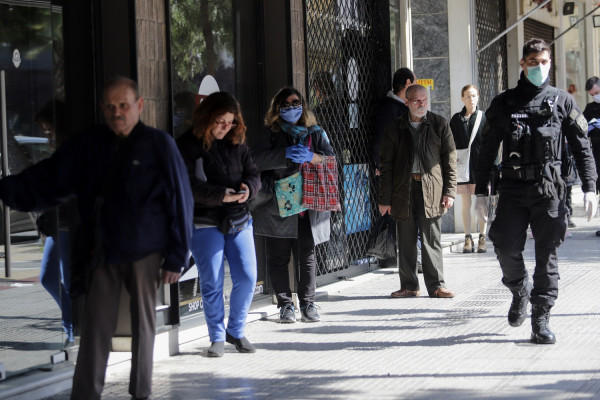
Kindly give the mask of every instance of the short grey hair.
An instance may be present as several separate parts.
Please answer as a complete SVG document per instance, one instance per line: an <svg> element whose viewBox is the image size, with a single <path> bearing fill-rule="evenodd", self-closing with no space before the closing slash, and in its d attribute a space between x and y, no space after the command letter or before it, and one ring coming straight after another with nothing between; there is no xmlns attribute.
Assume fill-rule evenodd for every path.
<svg viewBox="0 0 600 400"><path fill-rule="evenodd" d="M423 86L418 84L415 84L410 86L406 89L405 96L408 99L410 99L414 93L422 91L426 93L427 93L427 89Z"/></svg>

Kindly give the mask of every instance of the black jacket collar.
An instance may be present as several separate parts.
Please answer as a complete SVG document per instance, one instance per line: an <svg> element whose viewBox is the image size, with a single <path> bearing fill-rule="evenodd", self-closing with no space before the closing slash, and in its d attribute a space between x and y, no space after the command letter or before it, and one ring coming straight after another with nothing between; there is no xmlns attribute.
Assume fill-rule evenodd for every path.
<svg viewBox="0 0 600 400"><path fill-rule="evenodd" d="M550 80L549 77L546 80L541 86L537 86L531 83L525 75L523 71L522 71L516 88L518 92L525 96L530 97L534 97L546 90L549 85Z"/></svg>

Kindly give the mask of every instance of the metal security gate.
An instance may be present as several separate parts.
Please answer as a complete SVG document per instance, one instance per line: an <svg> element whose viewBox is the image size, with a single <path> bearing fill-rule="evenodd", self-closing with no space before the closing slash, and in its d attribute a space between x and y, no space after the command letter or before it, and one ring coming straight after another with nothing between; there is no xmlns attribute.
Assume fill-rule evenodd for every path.
<svg viewBox="0 0 600 400"><path fill-rule="evenodd" d="M480 108L484 110L488 108L493 98L502 91L506 89L508 84L507 69L506 35L479 54L477 62L478 68L478 81L480 92ZM506 28L506 23L505 0L476 0L476 25L477 47L480 48L486 45Z"/></svg>
<svg viewBox="0 0 600 400"><path fill-rule="evenodd" d="M374 95L372 2L367 0L308 0L306 4L306 24L308 80L311 104L320 125L326 130L336 154L339 168L339 183L342 211L332 213L331 226L331 240L317 247L318 283L322 284L363 272L370 265L366 253L366 246L371 227L378 213L369 151L373 131L371 115Z"/></svg>

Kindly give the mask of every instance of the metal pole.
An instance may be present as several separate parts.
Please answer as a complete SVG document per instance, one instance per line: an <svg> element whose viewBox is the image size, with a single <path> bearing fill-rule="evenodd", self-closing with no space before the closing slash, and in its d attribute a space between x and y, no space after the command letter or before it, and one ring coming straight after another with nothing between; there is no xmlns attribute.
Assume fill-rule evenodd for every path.
<svg viewBox="0 0 600 400"><path fill-rule="evenodd" d="M513 24L498 35L488 43L477 51L477 54L479 54L498 40L511 30L520 23L527 18L533 13L551 1L552 0L545 0L544 2L540 4L535 8L530 11Z"/></svg>
<svg viewBox="0 0 600 400"><path fill-rule="evenodd" d="M548 45L550 46L553 44L561 37L576 26L578 23L582 21L594 12L600 8L600 6L598 6L578 20L567 29L554 38L554 40Z"/></svg>
<svg viewBox="0 0 600 400"><path fill-rule="evenodd" d="M7 147L8 134L6 108L6 96L5 73L3 69L0 73L0 97L1 105L2 133L2 146L1 150L2 162L2 177L8 176L8 152ZM10 250L11 246L10 241L10 210L8 206L4 205L3 209L4 217L3 221L5 256L5 274L7 278L11 278L10 263Z"/></svg>

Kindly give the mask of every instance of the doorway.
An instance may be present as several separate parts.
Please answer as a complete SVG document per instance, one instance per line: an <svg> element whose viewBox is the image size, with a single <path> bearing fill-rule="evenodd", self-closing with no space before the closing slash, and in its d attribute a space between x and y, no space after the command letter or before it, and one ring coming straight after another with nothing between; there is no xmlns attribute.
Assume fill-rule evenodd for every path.
<svg viewBox="0 0 600 400"><path fill-rule="evenodd" d="M64 102L65 98L62 6L49 1L18 1L0 0L0 89L2 161L2 176L15 175L52 154L57 144L57 138L64 129ZM63 299L68 298L62 289L62 283L66 277L61 272L59 256L68 240L61 240L58 230L58 211L47 214L46 219L51 226L43 235L38 228L43 213L24 213L9 209L2 203L1 222L0 295L2 324L0 328L0 357L8 377L19 374L52 362L65 346L66 336L63 326Z"/></svg>

